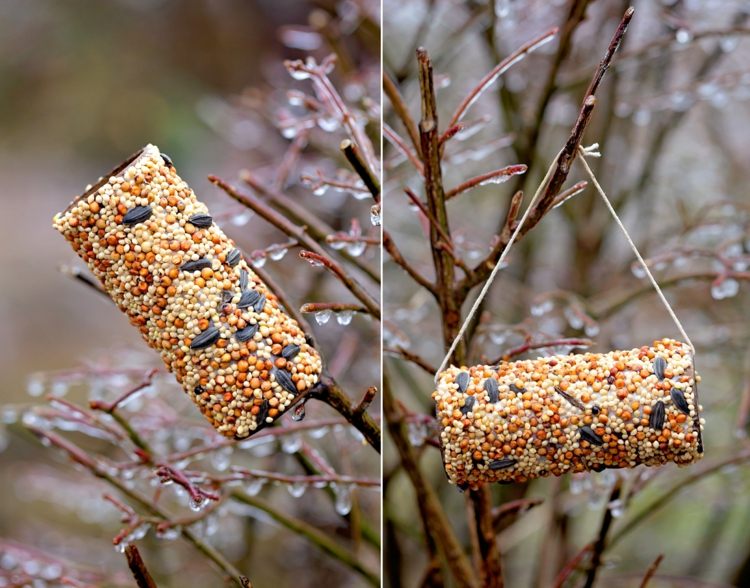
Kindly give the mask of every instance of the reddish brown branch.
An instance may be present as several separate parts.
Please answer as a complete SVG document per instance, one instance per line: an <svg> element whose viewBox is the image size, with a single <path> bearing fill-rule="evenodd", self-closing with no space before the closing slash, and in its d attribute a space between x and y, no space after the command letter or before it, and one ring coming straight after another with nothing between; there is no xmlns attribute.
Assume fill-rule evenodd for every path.
<svg viewBox="0 0 750 588"><path fill-rule="evenodd" d="M647 588L647 586L655 574L659 566L664 558L664 554L659 554L647 570L640 585L640 588Z"/></svg>
<svg viewBox="0 0 750 588"><path fill-rule="evenodd" d="M346 139L340 143L340 148L349 163L362 180L377 204L380 200L380 185L378 180L365 161L359 149L352 141Z"/></svg>
<svg viewBox="0 0 750 588"><path fill-rule="evenodd" d="M389 75L383 72L383 89L390 102L395 113L404 125L410 139L418 155L420 150L420 141L417 126L408 109L397 87Z"/></svg>
<svg viewBox="0 0 750 588"><path fill-rule="evenodd" d="M316 251L307 251L303 250L299 254L301 258L309 261L314 264L323 266L339 279L339 280L352 294L362 302L369 313L374 317L379 320L381 316L379 304L350 276L345 272L341 266L332 259L324 254Z"/></svg>
<svg viewBox="0 0 750 588"><path fill-rule="evenodd" d="M135 545L131 544L125 548L125 555L130 569L137 584L138 588L158 588L149 572L141 556L139 551Z"/></svg>
<svg viewBox="0 0 750 588"><path fill-rule="evenodd" d="M527 165L512 165L506 167L494 170L484 173L465 181L451 190L446 191L445 196L446 200L450 199L458 195L475 187L489 183L500 183L513 176L527 172Z"/></svg>
<svg viewBox="0 0 750 588"><path fill-rule="evenodd" d="M430 282L406 261L387 230L383 230L383 246L390 256L393 261L404 269L415 282L437 297L435 286Z"/></svg>

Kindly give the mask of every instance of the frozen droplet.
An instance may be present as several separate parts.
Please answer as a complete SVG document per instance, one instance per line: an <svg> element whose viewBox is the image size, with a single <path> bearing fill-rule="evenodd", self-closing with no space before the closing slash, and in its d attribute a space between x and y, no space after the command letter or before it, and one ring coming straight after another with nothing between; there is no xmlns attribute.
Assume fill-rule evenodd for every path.
<svg viewBox="0 0 750 588"><path fill-rule="evenodd" d="M18 419L18 411L15 407L9 406L5 406L0 409L0 422L4 424L11 424L15 423Z"/></svg>
<svg viewBox="0 0 750 588"><path fill-rule="evenodd" d="M584 331L587 337L594 337L598 335L600 331L600 328L598 324L594 322L589 322L585 327Z"/></svg>
<svg viewBox="0 0 750 588"><path fill-rule="evenodd" d="M288 250L287 248L278 248L273 250L269 252L269 257L274 261L278 261L282 259L287 254Z"/></svg>
<svg viewBox="0 0 750 588"><path fill-rule="evenodd" d="M181 534L181 528L178 524L173 526L161 527L157 527L156 534L155 532L157 538L168 541L171 540L175 540L179 538Z"/></svg>
<svg viewBox="0 0 750 588"><path fill-rule="evenodd" d="M531 315L538 317L548 313L552 311L554 307L554 303L550 300L544 300L544 301L531 305L530 310Z"/></svg>
<svg viewBox="0 0 750 588"><path fill-rule="evenodd" d="M723 52L728 53L734 51L737 47L739 43L739 37L731 35L728 35L721 38L719 42L719 46Z"/></svg>
<svg viewBox="0 0 750 588"><path fill-rule="evenodd" d="M146 535L150 527L150 523L144 523L139 525L130 533L130 537L132 541L142 540Z"/></svg>
<svg viewBox="0 0 750 588"><path fill-rule="evenodd" d="M45 383L42 374L32 374L27 381L27 393L31 396L36 397L40 396L44 393L45 389Z"/></svg>
<svg viewBox="0 0 750 588"><path fill-rule="evenodd" d="M231 217L231 223L236 226L244 226L249 222L252 217L252 212L249 210L245 210Z"/></svg>
<svg viewBox="0 0 750 588"><path fill-rule="evenodd" d="M371 207L370 214L370 221L373 226L380 226L382 221L380 209L380 206L376 204Z"/></svg>
<svg viewBox="0 0 750 588"><path fill-rule="evenodd" d="M261 268L265 265L267 260L266 256L262 255L257 257L252 260L252 265L255 267Z"/></svg>
<svg viewBox="0 0 750 588"><path fill-rule="evenodd" d="M336 250L342 250L347 245L346 241L340 240L333 240L329 242L329 246L333 249Z"/></svg>
<svg viewBox="0 0 750 588"><path fill-rule="evenodd" d="M266 482L266 480L262 478L252 478L248 483L245 488L245 490L250 496L254 496L258 495L264 486Z"/></svg>
<svg viewBox="0 0 750 588"><path fill-rule="evenodd" d="M290 495L295 498L299 498L303 496L308 486L303 482L296 482L287 485L287 489Z"/></svg>
<svg viewBox="0 0 750 588"><path fill-rule="evenodd" d="M322 325L326 324L330 320L332 313L331 311L326 309L326 310L317 311L314 315L317 324Z"/></svg>
<svg viewBox="0 0 750 588"><path fill-rule="evenodd" d="M289 140L294 139L298 133L298 127L291 125L282 128L281 133L282 137Z"/></svg>
<svg viewBox="0 0 750 588"><path fill-rule="evenodd" d="M317 122L320 129L326 132L335 132L340 128L340 124L338 120L334 117L318 117Z"/></svg>
<svg viewBox="0 0 750 588"><path fill-rule="evenodd" d="M296 434L290 434L283 437L281 441L282 451L288 454L293 454L299 451L302 446L302 440L300 436Z"/></svg>
<svg viewBox="0 0 750 588"><path fill-rule="evenodd" d="M684 28L681 28L676 31L675 36L675 40L680 44L685 44L691 41L693 37L692 33L688 30Z"/></svg>
<svg viewBox="0 0 750 588"><path fill-rule="evenodd" d="M289 72L291 77L296 80L300 81L310 79L311 75L308 71L294 67L295 68L289 68Z"/></svg>
<svg viewBox="0 0 750 588"><path fill-rule="evenodd" d="M719 300L734 297L739 291L740 286L738 281L732 278L720 278L719 280L714 282L711 287L711 295L715 300Z"/></svg>
<svg viewBox="0 0 750 588"><path fill-rule="evenodd" d="M354 315L354 311L350 310L345 310L336 313L336 319L339 324L345 326L350 324Z"/></svg>
<svg viewBox="0 0 750 588"><path fill-rule="evenodd" d="M639 278L637 279L642 279L646 277L646 273L643 267L640 263L635 263L631 265L631 271L634 277Z"/></svg>
<svg viewBox="0 0 750 588"><path fill-rule="evenodd" d="M690 93L682 91L675 91L670 97L670 101L673 109L679 112L683 112L689 109L693 105L694 100Z"/></svg>
<svg viewBox="0 0 750 588"><path fill-rule="evenodd" d="M347 249L348 253L354 257L359 257L365 251L366 247L366 243L362 241L355 241L347 243Z"/></svg>
<svg viewBox="0 0 750 588"><path fill-rule="evenodd" d="M492 343L496 345L502 345L507 339L509 335L507 331L503 330L494 330L489 332L489 338Z"/></svg>
<svg viewBox="0 0 750 588"><path fill-rule="evenodd" d="M309 432L310 436L314 439L320 439L324 437L328 432L328 428L326 427L318 427L320 428L310 430Z"/></svg>
<svg viewBox="0 0 750 588"><path fill-rule="evenodd" d="M287 95L288 104L292 106L302 106L305 101L305 93L295 90L290 90Z"/></svg>
<svg viewBox="0 0 750 588"><path fill-rule="evenodd" d="M613 518L621 518L625 511L625 505L623 499L616 499L609 502L608 508Z"/></svg>
<svg viewBox="0 0 750 588"><path fill-rule="evenodd" d="M200 512L206 505L208 501L201 495L194 496L189 499L189 506L192 511L196 512Z"/></svg>
<svg viewBox="0 0 750 588"><path fill-rule="evenodd" d="M580 314L578 310L570 306L569 306L564 309L563 313L571 328L578 330L584 327L584 319Z"/></svg>
<svg viewBox="0 0 750 588"><path fill-rule="evenodd" d="M637 126L643 127L648 125L651 121L651 113L648 109L644 108L638 108L633 114L633 123Z"/></svg>
<svg viewBox="0 0 750 588"><path fill-rule="evenodd" d="M425 426L421 423L412 423L414 422L408 424L408 437L410 442L412 446L416 447L420 447L423 445L427 435L427 431Z"/></svg>
<svg viewBox="0 0 750 588"><path fill-rule="evenodd" d="M313 190L313 194L316 196L321 197L325 195L329 187L327 184L321 183L317 185L316 185L314 189Z"/></svg>
<svg viewBox="0 0 750 588"><path fill-rule="evenodd" d="M129 544L129 543L123 540L116 544L114 546L115 551L119 553L124 553Z"/></svg>
<svg viewBox="0 0 750 588"><path fill-rule="evenodd" d="M331 486L335 496L335 509L338 514L343 516L347 515L351 512L352 504L351 488L349 485L337 483L332 483Z"/></svg>
<svg viewBox="0 0 750 588"><path fill-rule="evenodd" d="M62 566L57 563L49 563L44 565L40 572L40 576L45 580L56 580L60 578L62 574L63 570Z"/></svg>
<svg viewBox="0 0 750 588"><path fill-rule="evenodd" d="M302 421L305 417L305 404L306 403L302 402L295 407L292 414L292 420L296 422Z"/></svg>
<svg viewBox="0 0 750 588"><path fill-rule="evenodd" d="M218 471L225 471L229 466L231 462L232 448L228 446L227 448L223 448L215 452L212 461L213 467Z"/></svg>

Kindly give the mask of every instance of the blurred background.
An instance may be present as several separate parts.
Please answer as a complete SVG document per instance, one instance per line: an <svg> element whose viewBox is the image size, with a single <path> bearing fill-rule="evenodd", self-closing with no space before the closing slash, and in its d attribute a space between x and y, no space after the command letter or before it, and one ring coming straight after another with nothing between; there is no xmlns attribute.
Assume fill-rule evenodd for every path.
<svg viewBox="0 0 750 588"><path fill-rule="evenodd" d="M59 269L83 267L66 242L51 227L51 218L90 183L146 143L154 143L171 156L179 172L232 237L281 285L292 305L347 297L348 292L300 259L286 237L229 199L206 179L212 173L237 186L241 169L313 210L336 231L350 232L352 218L371 236L370 205L358 191L314 189L302 176L336 172L347 165L337 147L345 135L337 122L302 116L300 96L311 91L310 82L291 79L283 60L339 56L331 79L374 139L379 91L379 4L368 0L197 0L114 0L110 2L19 0L0 5L0 175L4 180L0 221L0 351L3 426L0 431L0 471L4 498L0 507L0 586L57 586L64 576L74 586L132 585L123 556L113 549L112 538L124 527L117 509L101 497L110 487L75 469L61 452L44 448L19 422L71 431L71 438L102 459L123 459L92 430L70 423L71 408L47 403L48 395L86 407L89 398L110 399L139 382L145 372L161 363L112 304ZM301 536L289 532L257 508L225 505L190 527L259 585L360 585L364 579ZM378 569L379 494L377 488L342 485L288 488L270 483L246 488L283 511L310 523L368 568ZM340 474L378 479L379 459L348 426L317 427L282 440L206 454L192 466L215 474L237 465L298 475L300 449L311 449ZM218 440L170 376L159 373L146 393L127 406L129 418L163 451L184 451ZM363 315L311 319L330 368L356 400L379 376L378 324ZM208 562L173 535L157 539L153 530L136 529L144 558L161 586L216 586L221 581ZM356 244L348 252L378 273L378 248ZM334 421L337 413L311 402L305 422ZM176 515L187 512L187 498L176 491L161 500ZM128 474L127 487L159 486L151 472ZM376 296L378 285L356 272ZM160 411L165 421L147 420Z"/></svg>
<svg viewBox="0 0 750 588"><path fill-rule="evenodd" d="M461 101L493 67L524 44L558 25L561 33L507 70L472 106L463 120L467 127L446 144L443 171L446 190L485 172L514 164L528 164L529 171L500 185L488 182L447 202L450 226L457 251L471 268L487 255L516 190L524 190L527 202L573 126L587 85L628 5L637 9L622 46L597 95L597 105L582 145L599 142L603 158L590 162L698 348L696 366L703 377L701 400L704 408L706 451L703 463L683 470L673 466L550 479L493 488L493 508L521 499L512 512L495 519L507 587L554 586L559 573L570 565L566 586L582 586L589 559L580 551L597 537L606 516L612 521L596 586L636 586L659 554L665 555L650 586L748 586L750 582L748 407L750 400L749 309L750 225L749 172L750 134L750 3L743 1L641 0L463 1L384 0L384 68L397 85L413 118L419 121L420 101L415 48L425 46L433 61L441 133ZM589 338L594 351L634 348L677 333L598 196L589 188L552 212L515 247L489 295L469 352L470 363L492 362L521 345L565 338ZM459 541L471 553L466 497L446 482L433 425L430 366L438 366L444 354L440 313L432 296L386 256L385 323L386 369L395 395L407 408L411 444L418 448L420 470L435 489ZM385 490L386 582L391 586L413 586L429 580L428 552L411 483L391 443L385 442ZM434 274L425 224L403 193L408 186L424 199L422 180L396 141L385 141L385 228L413 267L431 280ZM410 146L405 128L386 98L385 122ZM559 344L515 357L531 357L583 348ZM609 501L616 479L625 484L621 501ZM586 178L575 163L565 189ZM424 360L427 370L405 360L399 348ZM479 287L463 307L465 315Z"/></svg>

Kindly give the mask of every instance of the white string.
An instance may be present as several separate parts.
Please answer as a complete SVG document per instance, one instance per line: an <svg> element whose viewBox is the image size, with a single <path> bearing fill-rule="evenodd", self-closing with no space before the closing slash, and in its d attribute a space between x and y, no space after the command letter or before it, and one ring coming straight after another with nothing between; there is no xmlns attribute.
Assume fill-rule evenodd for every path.
<svg viewBox="0 0 750 588"><path fill-rule="evenodd" d="M464 334L470 322L480 306L524 224L555 169L561 151L556 155L518 224L479 294L436 372L434 379L435 383L438 383L439 375L445 368L450 358ZM689 346L694 355L695 349L690 339L662 291L608 198L585 159L586 156L599 157L598 144L594 144L585 149L579 145L580 160L593 184L620 228L624 234L631 248L644 269L651 283L685 341Z"/></svg>
<svg viewBox="0 0 750 588"><path fill-rule="evenodd" d="M550 178L556 166L561 151L556 155L518 224L479 294L441 363L435 375L434 380L436 384L440 374L445 368L450 358L487 293L510 250L521 230L526 220Z"/></svg>
<svg viewBox="0 0 750 588"><path fill-rule="evenodd" d="M598 182L593 172L586 161L586 156L600 157L596 150L599 146L595 144L587 148L579 147L579 151L581 155L579 159L600 196L601 196L610 212L625 236L628 243L644 270L656 292L686 343L688 344L693 354L695 354L695 348L685 330L652 274L646 262L639 251L604 191Z"/></svg>

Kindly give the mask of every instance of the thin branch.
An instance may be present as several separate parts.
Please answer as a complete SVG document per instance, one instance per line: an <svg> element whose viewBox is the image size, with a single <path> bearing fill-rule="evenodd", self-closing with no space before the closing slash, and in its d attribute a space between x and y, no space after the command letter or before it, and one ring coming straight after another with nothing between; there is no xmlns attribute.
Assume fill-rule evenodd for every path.
<svg viewBox="0 0 750 588"><path fill-rule="evenodd" d="M632 6L626 10L612 38L605 55L601 61L588 87L579 113L570 135L557 160L557 166L539 202L529 217L528 222L529 227L536 225L551 207L554 200L568 176L572 163L575 158L585 130L590 120L596 102L595 95L606 72L620 44L634 13Z"/></svg>
<svg viewBox="0 0 750 588"><path fill-rule="evenodd" d="M140 384L128 390L110 403L99 400L91 400L89 403L89 407L94 410L99 410L109 414L112 414L118 406L134 395L151 385L154 377L159 370L155 368L148 371Z"/></svg>
<svg viewBox="0 0 750 588"><path fill-rule="evenodd" d="M614 520L612 510L609 505L609 503L618 499L621 494L622 483L619 479L615 484L611 492L608 503L605 506L605 510L599 530L597 538L593 544L591 561L584 586L584 588L594 588L596 577L602 563L603 553L605 549L607 540L607 536Z"/></svg>
<svg viewBox="0 0 750 588"><path fill-rule="evenodd" d="M403 140L398 133L385 123L383 123L383 131L384 137L388 140L409 160L419 173L420 175L424 175L424 167L422 163Z"/></svg>
<svg viewBox="0 0 750 588"><path fill-rule="evenodd" d="M437 368L429 363L418 355L399 346L396 348L384 348L383 352L399 356L408 361L409 361L419 367L433 377L437 370Z"/></svg>
<svg viewBox="0 0 750 588"><path fill-rule="evenodd" d="M418 155L420 152L420 141L417 126L408 109L395 83L387 73L383 71L383 89L385 94L389 99L395 113L404 125L410 139Z"/></svg>
<svg viewBox="0 0 750 588"><path fill-rule="evenodd" d="M246 169L240 173L240 179L254 191L265 198L285 216L304 226L305 230L316 242L321 243L325 242L328 235L336 231L312 212L309 207L302 206L298 202L279 191L271 189L265 185ZM379 284L379 277L377 271L371 268L359 257L355 257L345 250L341 250L340 255L375 282ZM247 204L235 198L246 207Z"/></svg>
<svg viewBox="0 0 750 588"><path fill-rule="evenodd" d="M157 586L150 574L144 562L136 545L132 544L125 547L125 555L130 569L137 584L138 588L157 588Z"/></svg>
<svg viewBox="0 0 750 588"><path fill-rule="evenodd" d="M377 204L380 200L380 185L378 180L371 169L367 165L358 147L352 141L345 139L340 143L340 148L349 163L368 189Z"/></svg>
<svg viewBox="0 0 750 588"><path fill-rule="evenodd" d="M557 27L551 29L542 35L523 45L513 53L502 61L485 76L461 103L454 113L448 125L448 128L452 127L458 123L468 110L487 88L491 85L506 71L513 65L518 62L527 54L548 42L556 35L558 31Z"/></svg>
<svg viewBox="0 0 750 588"><path fill-rule="evenodd" d="M305 314L314 313L327 310L334 312L346 312L346 311L362 313L368 313L368 309L361 305L348 303L320 302L313 303L305 303L300 308L300 312Z"/></svg>
<svg viewBox="0 0 750 588"><path fill-rule="evenodd" d="M430 282L406 261L387 230L383 230L383 246L390 256L393 261L404 269L415 282L435 296L437 296L435 285Z"/></svg>
<svg viewBox="0 0 750 588"><path fill-rule="evenodd" d="M664 554L659 554L647 570L640 585L640 588L647 588L648 584L653 577L662 561L664 558Z"/></svg>
<svg viewBox="0 0 750 588"><path fill-rule="evenodd" d="M445 196L446 200L450 199L458 195L475 187L493 183L495 184L504 182L512 176L525 173L527 170L527 165L513 165L487 172L474 177L460 184L454 188L446 191Z"/></svg>
<svg viewBox="0 0 750 588"><path fill-rule="evenodd" d="M341 266L332 259L323 253L315 251L306 251L304 250L299 253L300 258L304 259L316 265L323 266L328 270L357 298L362 302L369 313L374 317L379 320L381 316L379 304L349 275L345 272Z"/></svg>
<svg viewBox="0 0 750 588"><path fill-rule="evenodd" d="M65 451L71 459L83 466L95 476L107 482L118 490L122 494L153 515L165 520L169 520L169 515L149 500L126 486L117 478L113 476L103 469L80 448L66 439L54 433L31 426L27 426L28 430L42 439L46 439L50 444ZM181 528L181 535L230 577L235 584L241 585L239 581L240 573L223 555L201 539L189 529Z"/></svg>
<svg viewBox="0 0 750 588"><path fill-rule="evenodd" d="M233 491L231 496L234 500L261 510L271 517L274 521L283 527L306 539L319 549L359 574L372 586L380 586L378 572L365 567L356 555L338 545L336 542L308 523L290 516L277 510L261 499L239 491Z"/></svg>

